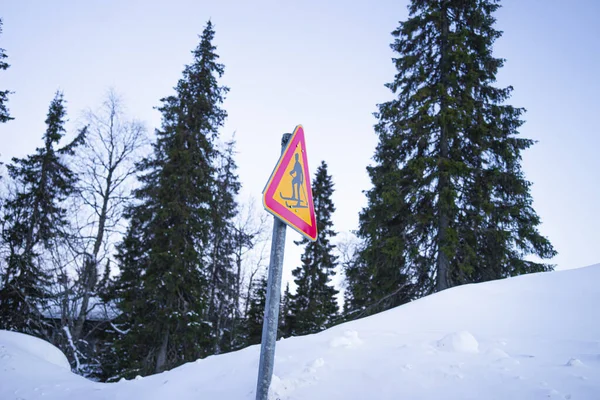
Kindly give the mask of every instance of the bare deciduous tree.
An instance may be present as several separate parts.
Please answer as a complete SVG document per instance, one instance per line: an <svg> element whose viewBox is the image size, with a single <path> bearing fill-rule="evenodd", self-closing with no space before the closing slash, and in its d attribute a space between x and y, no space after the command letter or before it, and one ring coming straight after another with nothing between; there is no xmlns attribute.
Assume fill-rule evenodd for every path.
<svg viewBox="0 0 600 400"><path fill-rule="evenodd" d="M133 178L135 173L135 163L147 142L146 130L143 124L134 120L128 120L125 115L125 109L119 96L111 89L101 107L96 111L87 111L86 116L86 123L89 127L88 140L85 152L77 159L80 173L80 198L88 211L79 227L82 240L84 258L80 264L79 276L82 299L78 317L74 328L73 337L79 337L89 309L89 298L100 281L98 267L102 262L109 268L110 262L109 256L114 242L111 238L112 233L119 233L124 207L130 199Z"/></svg>
<svg viewBox="0 0 600 400"><path fill-rule="evenodd" d="M266 247L268 243L267 226L268 214L262 213L257 214L255 203L252 198L248 202L240 206L234 225L235 242L234 259L236 270L236 278L234 290L235 294L235 299L234 314L231 319L233 321L232 336L235 340L239 335L239 324L247 314L247 305L254 277L263 264L266 258ZM242 293L243 287L247 285L247 292L245 298ZM241 312L242 301L245 301L244 313ZM231 348L235 348L237 343L231 343ZM249 282L245 285L245 281Z"/></svg>
<svg viewBox="0 0 600 400"><path fill-rule="evenodd" d="M84 328L92 313L95 319L109 319L109 309L99 301L98 294L106 285L110 273L111 255L119 234L123 231L122 218L134 184L135 162L143 153L148 142L144 125L138 121L127 119L121 98L112 89L107 92L105 100L97 110L88 110L84 115L84 122L88 127L87 143L73 160L79 179L77 195L73 200L72 227L73 231L64 245L63 253L54 257L58 280L56 302L53 310L60 310L61 327L57 331L63 332L67 339L68 353L73 354L72 361L81 369L79 357L85 357L89 351L82 351L88 345L86 338L94 328Z"/></svg>

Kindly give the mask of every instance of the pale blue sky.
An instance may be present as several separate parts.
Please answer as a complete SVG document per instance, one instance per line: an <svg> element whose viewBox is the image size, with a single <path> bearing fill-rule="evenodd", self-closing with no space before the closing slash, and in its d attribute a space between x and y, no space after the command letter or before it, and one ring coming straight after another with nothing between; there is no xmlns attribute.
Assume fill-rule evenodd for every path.
<svg viewBox="0 0 600 400"><path fill-rule="evenodd" d="M0 126L0 161L32 152L39 143L48 106L57 88L65 91L71 128L75 126L82 110L99 104L107 88L113 87L123 96L130 115L146 122L151 133L160 123L160 114L154 109L160 98L170 94L198 41L198 37L209 17L215 25L217 51L226 67L223 83L232 89L224 105L230 116L221 134L226 138L236 131L239 172L243 187L242 199L252 196L258 200L278 157L280 136L302 123L305 129L311 175L322 159L327 161L336 186L334 223L340 233L357 228L358 211L367 203L362 192L371 186L365 168L371 161L377 141L373 130L375 105L391 98L391 94L383 85L394 78L390 34L407 15L406 1L140 1L0 1L0 14L5 24L0 40L0 47L5 48L12 68L0 73L0 88L14 91L8 104L15 120ZM515 89L511 104L528 109L521 135L540 141L524 154L523 165L527 179L531 181L535 208L542 219L541 234L548 236L560 254L553 260L560 269L575 268L600 262L599 238L600 216L600 130L595 119L600 110L600 64L600 3L596 0L506 0L497 15L497 28L505 32L495 47L495 56L508 59L498 78L501 85L513 85ZM291 243L300 236L289 230L284 277L299 263L299 250Z"/></svg>

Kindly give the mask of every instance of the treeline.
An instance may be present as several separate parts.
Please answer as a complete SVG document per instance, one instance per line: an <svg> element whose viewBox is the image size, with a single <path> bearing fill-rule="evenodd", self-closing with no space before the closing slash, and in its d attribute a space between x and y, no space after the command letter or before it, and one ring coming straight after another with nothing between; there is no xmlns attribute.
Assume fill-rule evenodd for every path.
<svg viewBox="0 0 600 400"><path fill-rule="evenodd" d="M44 337L66 352L77 373L108 381L160 372L205 356L230 351L260 342L267 281L260 249L265 250L265 221L254 219L248 206L240 203L234 140L223 141L220 131L228 114L221 106L229 89L218 83L224 72L213 44L214 28L209 21L171 96L160 99L161 124L150 143L142 123L127 118L117 96L111 93L101 109L87 114L87 123L64 145L65 101L59 92L50 104L42 143L33 155L10 162L2 202L0 257L0 327ZM334 184L325 161L318 166L312 184L319 235L317 241L299 240L304 252L293 272L295 291L287 286L282 297L279 336L285 337L319 332L334 324L372 314L457 285L553 269L541 261L557 254L548 240L538 233L539 218L532 207L531 188L520 167L521 153L534 143L518 136L524 110L506 104L513 88L495 88L496 75L504 60L492 57L493 43L501 34L493 28L497 0L412 0L409 18L393 32L396 74L389 86L396 98L378 106L376 130L379 140L372 165L367 168L372 182L353 242L339 241L332 221ZM6 103L10 92L0 91L0 122L11 120ZM340 270L346 275L341 294L332 284L332 278ZM4 51L0 49L0 69L7 69ZM344 305L340 311L337 298L343 295Z"/></svg>
<svg viewBox="0 0 600 400"><path fill-rule="evenodd" d="M151 144L143 123L127 117L118 95L111 90L100 108L85 113L85 123L75 134L74 139L65 144L66 101L59 91L50 103L40 147L33 154L21 159L15 158L7 166L6 192L2 197L2 224L0 272L0 328L27 333L46 339L61 348L71 362L75 372L95 379L111 381L159 372L199 358L259 343L264 309L265 265L265 218L256 218L252 205L238 203L239 183L235 158L235 141L222 141L220 131L228 114L221 106L229 89L217 83L225 71L214 48L214 27L208 21L190 63L184 69L172 95L161 99L162 122ZM322 237L316 243L302 242L307 248L303 263L294 273L302 281L318 276L319 282L301 285L296 295L287 294L286 300L290 305L286 325L286 336L323 330L337 313L336 292L329 284L335 262L331 241L332 183L324 161L316 173L314 194ZM328 293L327 306L308 303L307 299L321 289ZM10 91L5 91L2 106L4 122L11 120L6 103ZM309 324L313 311L319 313L315 323ZM327 272L323 277L318 270L322 264Z"/></svg>

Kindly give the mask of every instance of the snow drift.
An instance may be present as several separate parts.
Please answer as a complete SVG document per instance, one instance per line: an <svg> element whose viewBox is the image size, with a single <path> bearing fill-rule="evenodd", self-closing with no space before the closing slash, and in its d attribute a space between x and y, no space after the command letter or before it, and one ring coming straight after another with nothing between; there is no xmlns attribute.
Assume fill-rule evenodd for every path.
<svg viewBox="0 0 600 400"><path fill-rule="evenodd" d="M13 357L7 353L7 347L18 359L28 359L37 358L47 363L53 364L69 371L71 367L68 360L61 350L49 343L41 339L28 335L12 332L0 330L0 358L5 359L9 359ZM31 360L35 363L37 360Z"/></svg>
<svg viewBox="0 0 600 400"><path fill-rule="evenodd" d="M537 274L451 289L374 316L338 326L318 334L281 340L277 346L275 371L270 392L270 399L351 400L382 399L528 399L600 399L600 265L580 269ZM254 399L259 351L258 345L237 352L205 358L158 375L110 384L92 382L73 374L64 368L64 357L49 356L49 345L40 346L24 335L2 332L0 336L0 399L182 399Z"/></svg>

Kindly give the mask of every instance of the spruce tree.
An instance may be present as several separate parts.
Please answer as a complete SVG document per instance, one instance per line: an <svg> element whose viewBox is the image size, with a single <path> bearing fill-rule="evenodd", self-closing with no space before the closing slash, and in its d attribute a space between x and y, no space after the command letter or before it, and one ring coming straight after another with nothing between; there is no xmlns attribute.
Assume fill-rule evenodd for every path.
<svg viewBox="0 0 600 400"><path fill-rule="evenodd" d="M10 90L0 90L0 123L3 123L13 119L10 115L6 104L8 100L8 94L10 94ZM4 61L7 57L4 49L0 47L0 70L6 70L10 65ZM2 33L2 20L0 17L0 36Z"/></svg>
<svg viewBox="0 0 600 400"><path fill-rule="evenodd" d="M291 336L291 330L294 325L294 317L291 313L291 309L292 295L290 291L289 282L287 282L285 290L281 298L280 313L279 317L278 338Z"/></svg>
<svg viewBox="0 0 600 400"><path fill-rule="evenodd" d="M350 319L372 314L407 302L413 296L418 284L410 284L409 276L418 276L414 271L409 271L406 264L404 247L406 223L403 219L409 210L402 197L397 195L401 189L401 182L393 144L380 143L374 158L379 164L367 168L374 187L367 192L368 207L363 210L360 216L360 226L357 234L364 242L344 267L347 285L345 296L344 314Z"/></svg>
<svg viewBox="0 0 600 400"><path fill-rule="evenodd" d="M267 276L265 275L252 282L253 287L249 301L248 314L247 312L245 325L246 344L247 346L261 343L265 307L266 303L267 283L268 283Z"/></svg>
<svg viewBox="0 0 600 400"><path fill-rule="evenodd" d="M46 121L47 129L43 136L44 145L36 150L34 154L21 159L13 158L11 164L7 166L9 175L15 183L16 191L5 203L2 237L8 248L0 294L0 329L13 330L27 333L38 336L44 336L41 312L49 297L49 290L52 283L52 276L43 263L43 251L53 248L64 233L69 221L63 203L75 190L76 176L65 162L64 157L73 155L75 148L85 141L86 129L81 130L71 143L61 148L56 148L66 132L64 127L66 112L62 93L58 92L55 96L50 105Z"/></svg>
<svg viewBox="0 0 600 400"><path fill-rule="evenodd" d="M302 262L301 266L292 271L297 287L296 293L292 296L290 311L292 323L289 329L291 335L301 335L318 332L326 328L338 312L336 297L338 291L330 285L331 278L335 275L335 268L337 264L337 258L334 254L335 245L330 242L337 234L333 229L332 215L335 210L331 197L334 191L332 179L327 170L327 164L323 161L317 169L313 183L313 198L318 230L318 239L313 242L306 238L296 243L305 245L305 250L301 258Z"/></svg>
<svg viewBox="0 0 600 400"><path fill-rule="evenodd" d="M377 302L395 293L400 295L389 307L419 296L460 284L552 269L551 265L526 259L529 254L546 260L556 254L550 242L538 232L539 218L533 209L529 190L531 183L526 180L520 165L522 151L530 147L534 141L518 136L524 110L507 104L513 87L498 88L494 85L497 73L505 61L492 56L492 46L502 33L493 28L495 21L493 14L499 7L498 0L413 0L409 7L410 17L392 33L396 39L391 46L398 56L394 60L397 71L394 81L386 85L397 97L393 100L379 105L378 122L375 128L380 140L375 154L376 165L367 169L374 186L368 193L369 204L360 215L360 234L366 243L359 266L352 273L381 282L391 278L394 282L368 300ZM364 287L351 289L358 293L367 293L374 290Z"/></svg>
<svg viewBox="0 0 600 400"><path fill-rule="evenodd" d="M130 226L119 251L121 274L116 282L114 296L122 313L117 322L120 333L115 345L117 363L112 367L115 375L126 376L144 375L165 370L209 354L211 329L208 315L210 267L208 260L210 247L213 198L215 193L216 155L214 144L227 113L220 106L228 89L218 85L217 79L223 74L224 67L217 62L218 56L212 43L214 36L213 26L209 20L201 36L199 46L193 51L194 61L185 67L174 94L161 100L162 126L156 133L153 154L147 157L139 164L141 188L135 192L136 203L129 209Z"/></svg>

